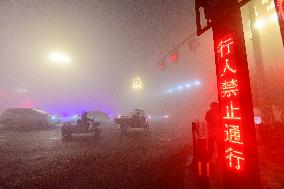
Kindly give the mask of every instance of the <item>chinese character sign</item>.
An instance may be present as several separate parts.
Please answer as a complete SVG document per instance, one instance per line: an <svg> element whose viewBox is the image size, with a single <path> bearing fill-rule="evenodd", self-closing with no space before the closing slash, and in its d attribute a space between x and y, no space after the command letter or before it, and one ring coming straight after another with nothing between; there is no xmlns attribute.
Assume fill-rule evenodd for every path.
<svg viewBox="0 0 284 189"><path fill-rule="evenodd" d="M225 159L227 168L234 171L239 171L243 169L245 161L244 152L244 143L242 135L242 130L243 126L241 120L242 120L241 113L239 94L239 83L238 76L237 63L235 57L236 55L234 50L235 44L233 36L228 35L217 41L215 41L215 47L216 57L218 66L217 74L219 86L218 85L219 94L219 98L222 118L222 125L224 129Z"/></svg>
<svg viewBox="0 0 284 189"><path fill-rule="evenodd" d="M224 167L223 165L224 185L224 189L239 188L260 188L258 162L257 145L256 141L252 99L251 92L249 72L247 59L245 42L241 14L239 4L230 10L230 12L221 18L212 21L216 70L218 95L223 132L223 155ZM225 11L229 7L220 7L220 11ZM240 5L242 5L249 0L242 0ZM229 2L239 2L233 0Z"/></svg>
<svg viewBox="0 0 284 189"><path fill-rule="evenodd" d="M283 43L284 45L284 0L274 0L275 4L275 6L278 16L279 23L282 37Z"/></svg>

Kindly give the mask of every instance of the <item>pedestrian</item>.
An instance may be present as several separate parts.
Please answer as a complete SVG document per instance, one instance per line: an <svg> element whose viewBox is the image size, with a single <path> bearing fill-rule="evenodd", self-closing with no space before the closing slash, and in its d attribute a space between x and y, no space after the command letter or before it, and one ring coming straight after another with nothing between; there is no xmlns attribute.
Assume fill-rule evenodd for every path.
<svg viewBox="0 0 284 189"><path fill-rule="evenodd" d="M219 108L219 104L216 102L212 102L210 105L210 109L206 112L205 119L207 123L208 135L208 150L209 160L213 161L213 157L215 146L217 143L218 159L221 159L222 155L223 134L222 129L220 112Z"/></svg>

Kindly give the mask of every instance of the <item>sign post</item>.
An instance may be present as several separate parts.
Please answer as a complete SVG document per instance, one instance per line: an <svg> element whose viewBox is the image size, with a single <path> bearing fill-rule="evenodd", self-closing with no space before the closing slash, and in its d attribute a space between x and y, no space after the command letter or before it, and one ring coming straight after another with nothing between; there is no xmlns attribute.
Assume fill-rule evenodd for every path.
<svg viewBox="0 0 284 189"><path fill-rule="evenodd" d="M213 30L214 47L216 68L218 95L222 119L222 124L224 132L224 148L223 152L224 164L223 168L224 178L224 188L229 189L236 188L240 189L245 188L260 188L257 148L253 110L250 82L248 67L245 44L240 7L240 2L244 3L249 1L241 1L233 0L219 1L219 4L215 5L212 11L211 1L202 1L205 11L212 14L205 17L210 19L210 24ZM201 29L199 34L203 32Z"/></svg>
<svg viewBox="0 0 284 189"><path fill-rule="evenodd" d="M229 13L226 17L220 20L221 21L213 25L213 32L216 68L218 95L222 119L222 124L224 131L224 188L259 188L259 180L258 159L256 142L255 129L252 100L248 67L244 37L240 9L236 8Z"/></svg>

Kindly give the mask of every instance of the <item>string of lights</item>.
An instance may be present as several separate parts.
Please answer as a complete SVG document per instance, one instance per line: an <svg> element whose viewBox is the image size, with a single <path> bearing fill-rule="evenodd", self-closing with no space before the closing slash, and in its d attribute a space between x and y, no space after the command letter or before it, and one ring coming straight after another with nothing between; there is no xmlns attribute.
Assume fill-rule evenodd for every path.
<svg viewBox="0 0 284 189"><path fill-rule="evenodd" d="M191 82L184 83L186 84L181 84L175 87L168 89L168 93L171 93L181 91L185 89L189 89L194 86L198 86L201 85L201 82L198 80Z"/></svg>

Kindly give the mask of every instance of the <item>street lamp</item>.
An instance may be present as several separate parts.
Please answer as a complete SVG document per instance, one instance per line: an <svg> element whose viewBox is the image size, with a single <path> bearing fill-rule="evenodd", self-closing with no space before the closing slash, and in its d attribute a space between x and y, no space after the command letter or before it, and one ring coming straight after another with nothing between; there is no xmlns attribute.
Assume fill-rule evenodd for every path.
<svg viewBox="0 0 284 189"><path fill-rule="evenodd" d="M58 65L65 65L70 63L71 61L71 60L70 56L65 53L57 51L53 51L55 52L51 52L49 55L49 60L54 63Z"/></svg>
<svg viewBox="0 0 284 189"><path fill-rule="evenodd" d="M135 77L132 81L132 88L137 90L138 89L142 89L143 85L143 84L140 78L139 77Z"/></svg>
<svg viewBox="0 0 284 189"><path fill-rule="evenodd" d="M262 19L260 19L255 22L255 27L259 30L261 30L265 25L265 21Z"/></svg>

